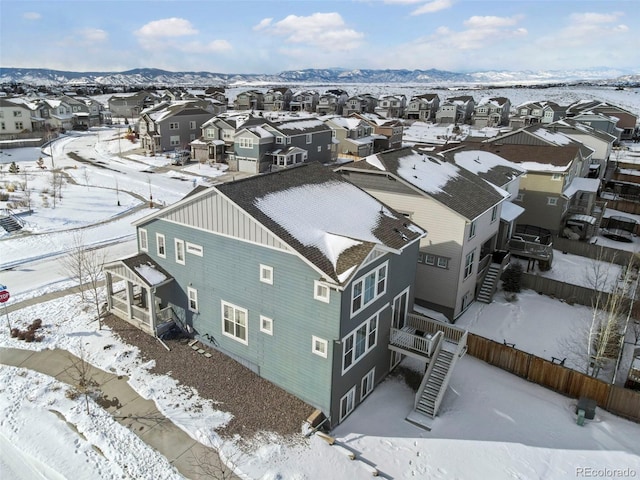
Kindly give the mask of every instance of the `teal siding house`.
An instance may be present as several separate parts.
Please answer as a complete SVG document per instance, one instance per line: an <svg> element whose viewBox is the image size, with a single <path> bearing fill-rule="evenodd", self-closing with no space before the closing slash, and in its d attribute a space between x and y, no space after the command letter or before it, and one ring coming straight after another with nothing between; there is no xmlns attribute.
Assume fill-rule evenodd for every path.
<svg viewBox="0 0 640 480"><path fill-rule="evenodd" d="M138 255L106 265L108 308L113 313L155 336L174 323L206 344L234 358L251 370L322 411L332 428L346 418L402 358L402 350L389 348L391 332L403 328L412 308L419 242L427 234L412 222L318 162L313 162L208 188L198 188L178 202L135 222L139 249Z"/></svg>

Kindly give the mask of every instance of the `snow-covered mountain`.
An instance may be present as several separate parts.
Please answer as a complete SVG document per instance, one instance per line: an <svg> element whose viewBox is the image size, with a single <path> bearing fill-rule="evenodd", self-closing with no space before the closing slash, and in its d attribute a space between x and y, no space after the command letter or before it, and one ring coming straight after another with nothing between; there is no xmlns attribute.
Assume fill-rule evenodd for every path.
<svg viewBox="0 0 640 480"><path fill-rule="evenodd" d="M604 83L638 83L639 71L602 68L568 71L489 71L470 73L459 73L433 69L425 70L381 69L355 69L351 70L338 68L285 71L275 74L227 74L207 72L174 72L150 68L135 69L122 72L77 72L42 69L10 68L0 67L0 83L23 83L39 86L98 84L99 85L182 86L197 87L219 85L315 83L405 83L501 85L572 82L585 81Z"/></svg>

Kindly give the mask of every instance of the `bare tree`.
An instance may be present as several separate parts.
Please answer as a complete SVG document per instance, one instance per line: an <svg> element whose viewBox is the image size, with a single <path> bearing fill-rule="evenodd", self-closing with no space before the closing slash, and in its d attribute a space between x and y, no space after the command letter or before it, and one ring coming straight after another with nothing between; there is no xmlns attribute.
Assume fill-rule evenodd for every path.
<svg viewBox="0 0 640 480"><path fill-rule="evenodd" d="M587 373L594 377L598 377L603 367L613 362L616 368L622 351L624 336L632 311L638 283L638 276L637 255L635 254L630 257L628 264L624 267L620 277L612 287L610 292L600 290L595 292L593 303L593 311L588 334L587 345L587 353L589 361Z"/></svg>
<svg viewBox="0 0 640 480"><path fill-rule="evenodd" d="M77 231L73 234L72 243L70 248L66 255L62 257L61 262L64 272L77 282L80 288L81 299L84 303L85 299L84 289L82 287L85 279L84 272L84 257L87 249L84 242L82 231Z"/></svg>
<svg viewBox="0 0 640 480"><path fill-rule="evenodd" d="M93 248L89 248L85 243L81 233L76 233L73 237L73 244L65 257L61 260L65 272L78 282L81 294L82 301L90 304L95 308L96 318L98 322L98 328L101 329L101 298L102 288L103 268L106 258L106 254L99 249Z"/></svg>
<svg viewBox="0 0 640 480"><path fill-rule="evenodd" d="M202 451L199 453L194 453L194 457L192 461L192 466L205 478L209 478L215 480L229 480L237 478L233 468L237 468L241 455L241 451L235 446L231 444L228 445L217 441L213 441L213 435L208 435L208 443L212 445L221 445L216 448L217 452L209 451Z"/></svg>
<svg viewBox="0 0 640 480"><path fill-rule="evenodd" d="M78 394L84 397L87 414L90 414L90 404L89 399L95 397L98 393L98 383L92 378L92 366L86 360L86 351L81 342L78 347L78 356L69 355L72 362L72 366L67 371L74 383L74 390L68 395L72 398Z"/></svg>
<svg viewBox="0 0 640 480"><path fill-rule="evenodd" d="M51 182L50 184L52 189L53 207L54 209L56 206L56 198L61 199L62 197L62 187L64 183L64 177L60 169L52 169L51 172L52 176L51 177Z"/></svg>

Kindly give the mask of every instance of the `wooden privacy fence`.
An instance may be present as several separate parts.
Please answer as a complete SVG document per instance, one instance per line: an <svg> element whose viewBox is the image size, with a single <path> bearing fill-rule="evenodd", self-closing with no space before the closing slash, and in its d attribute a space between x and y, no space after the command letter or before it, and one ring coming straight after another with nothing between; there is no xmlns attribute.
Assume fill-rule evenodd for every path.
<svg viewBox="0 0 640 480"><path fill-rule="evenodd" d="M630 259L633 254L632 252L617 249L595 244L588 243L581 241L572 240L556 236L553 240L553 247L557 256L557 251L564 252L581 256L606 262L614 263L623 266L628 265Z"/></svg>
<svg viewBox="0 0 640 480"><path fill-rule="evenodd" d="M576 398L584 396L595 400L600 407L612 413L640 423L640 393L612 385L579 372L528 353L483 337L469 333L467 341L468 353L477 358L523 378L569 397Z"/></svg>
<svg viewBox="0 0 640 480"><path fill-rule="evenodd" d="M523 272L521 280L521 286L526 289L531 289L537 292L554 298L558 298L563 300L570 304L578 304L591 307L596 294L594 289L572 284L570 284L553 279ZM606 304L609 294L606 292L598 292L597 294L602 296L601 300L601 304Z"/></svg>

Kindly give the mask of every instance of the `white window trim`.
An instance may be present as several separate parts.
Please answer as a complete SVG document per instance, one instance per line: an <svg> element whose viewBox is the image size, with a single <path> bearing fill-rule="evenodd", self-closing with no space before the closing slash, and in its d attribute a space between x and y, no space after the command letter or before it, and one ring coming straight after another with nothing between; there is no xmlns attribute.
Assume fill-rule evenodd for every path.
<svg viewBox="0 0 640 480"><path fill-rule="evenodd" d="M356 280L352 282L351 293L350 299L351 303L350 309L353 309L353 304L355 288L357 284L362 283L362 291L361 289L362 301L360 307L356 310L351 312L352 317L358 314L385 294L388 286L389 275L388 260L379 265L375 269L367 271L367 272ZM364 301L364 280L373 273L375 273L375 294L373 298L366 303ZM385 282L383 292L378 292L379 274L385 268Z"/></svg>
<svg viewBox="0 0 640 480"><path fill-rule="evenodd" d="M364 400L373 390L374 386L375 376L375 366L362 378L361 383L361 394L360 401ZM369 389L365 392L364 384L366 379L369 379L368 383Z"/></svg>
<svg viewBox="0 0 640 480"><path fill-rule="evenodd" d="M188 299L188 310L195 313L199 312L198 295L198 290L192 287L187 287ZM191 300L193 299L195 304L195 308L194 309L191 305Z"/></svg>
<svg viewBox="0 0 640 480"><path fill-rule="evenodd" d="M439 268L448 269L448 258L444 257L437 257L437 259L436 266ZM444 265L441 264L441 260L445 261L444 262Z"/></svg>
<svg viewBox="0 0 640 480"><path fill-rule="evenodd" d="M260 264L260 282L265 283L271 285L273 285L273 267L262 264ZM268 274L268 278L263 274L267 272L269 272Z"/></svg>
<svg viewBox="0 0 640 480"><path fill-rule="evenodd" d="M470 224L469 233L468 239L471 239L475 237L476 235L476 227L477 229L476 221L472 221Z"/></svg>
<svg viewBox="0 0 640 480"><path fill-rule="evenodd" d="M222 333L223 335L245 345L248 345L249 323L248 314L247 310L238 306L225 301L221 299L221 311ZM239 337L225 331L225 327L224 308L226 306L231 307L234 311L237 310L244 312L246 321L245 329L246 339ZM233 321L235 325L235 317Z"/></svg>
<svg viewBox="0 0 640 480"><path fill-rule="evenodd" d="M352 413L355 407L355 391L356 387L354 385L340 400L339 410L340 418L340 423L351 413ZM343 402L349 402L349 398L351 402L351 407L347 409L344 413L342 413L343 409Z"/></svg>
<svg viewBox="0 0 640 480"><path fill-rule="evenodd" d="M312 353L313 353L324 358L327 358L328 354L328 341L319 337L315 336L312 336ZM323 345L324 347L324 351L321 350L316 348L317 344Z"/></svg>
<svg viewBox="0 0 640 480"><path fill-rule="evenodd" d="M148 237L147 230L145 229L139 229L139 247L141 251L148 252Z"/></svg>
<svg viewBox="0 0 640 480"><path fill-rule="evenodd" d="M156 247L157 255L162 258L166 258L166 240L164 234L156 233ZM160 253L160 246L162 242L163 250L164 248L164 253Z"/></svg>
<svg viewBox="0 0 640 480"><path fill-rule="evenodd" d="M262 315L260 315L260 331L264 333L269 335L273 335L273 319L270 318ZM265 322L269 324L268 328L264 327Z"/></svg>
<svg viewBox="0 0 640 480"><path fill-rule="evenodd" d="M202 257L203 257L203 247L199 245L188 242L186 242L186 252L192 254Z"/></svg>
<svg viewBox="0 0 640 480"><path fill-rule="evenodd" d="M314 283L314 299L327 303L330 303L330 291L329 286L319 281L315 280ZM325 289L326 289L327 296L319 295L318 292L318 288L321 287Z"/></svg>
<svg viewBox="0 0 640 480"><path fill-rule="evenodd" d="M463 269L464 277L462 278L466 279L472 276L473 271L475 262L475 252L476 250L474 249L465 256L465 260ZM467 264L469 257L471 257L471 263ZM467 268L469 268L469 272L467 274Z"/></svg>
<svg viewBox="0 0 640 480"><path fill-rule="evenodd" d="M185 243L183 240L179 239L174 239L175 253L175 259L176 263L183 265L185 265L186 261L186 256ZM182 259L179 258L179 254L180 250L182 253Z"/></svg>
<svg viewBox="0 0 640 480"><path fill-rule="evenodd" d="M379 316L382 311L388 307L388 304L360 324L341 340L342 349L341 354L342 376L346 373L376 348L377 344L380 325L380 320ZM354 359L356 343L356 332L364 326L368 327L366 329L365 349L361 356ZM353 337L352 348L352 361L350 365L345 368L344 364L346 341L349 337ZM369 346L370 321L375 318L376 320L376 324L374 341L373 345Z"/></svg>
<svg viewBox="0 0 640 480"><path fill-rule="evenodd" d="M557 197L547 197L547 205L550 206L556 206L558 205L558 201Z"/></svg>

